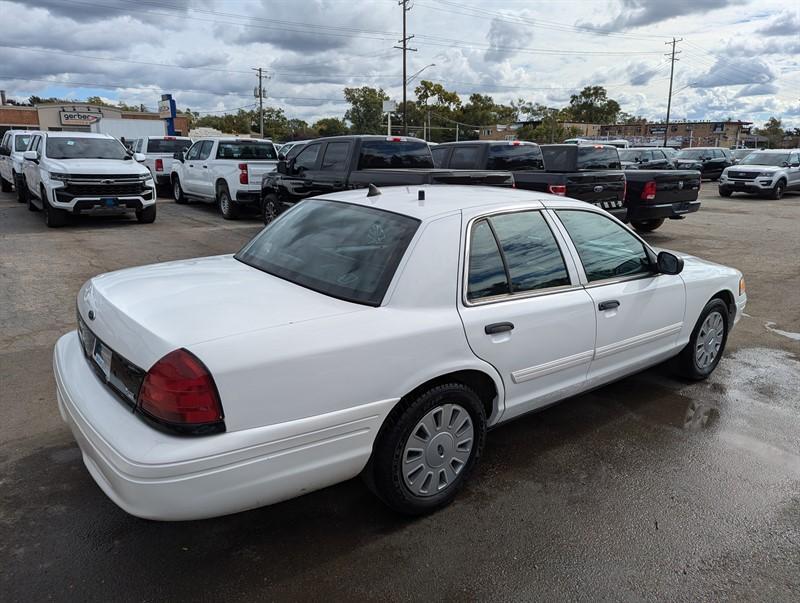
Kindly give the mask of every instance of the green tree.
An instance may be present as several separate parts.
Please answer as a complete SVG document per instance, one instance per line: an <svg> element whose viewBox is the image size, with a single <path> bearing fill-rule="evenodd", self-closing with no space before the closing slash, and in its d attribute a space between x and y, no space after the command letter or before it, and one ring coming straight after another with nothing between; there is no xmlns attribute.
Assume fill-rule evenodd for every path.
<svg viewBox="0 0 800 603"><path fill-rule="evenodd" d="M422 80L418 86L416 86L414 92L417 99L417 105L426 107L430 104L441 110L455 110L461 106L461 100L459 96L456 92L446 90L441 84L436 83L426 80Z"/></svg>
<svg viewBox="0 0 800 603"><path fill-rule="evenodd" d="M322 118L313 124L312 129L320 136L335 136L347 134L349 130L346 123L343 119L332 117Z"/></svg>
<svg viewBox="0 0 800 603"><path fill-rule="evenodd" d="M568 110L572 121L598 124L615 123L620 112L620 105L614 100L608 98L605 88L601 86L587 86L578 94L571 95Z"/></svg>
<svg viewBox="0 0 800 603"><path fill-rule="evenodd" d="M382 129L382 102L389 99L388 95L381 89L364 86L359 88L344 88L344 96L350 107L345 114L345 119L351 123L353 133L360 134L379 134Z"/></svg>
<svg viewBox="0 0 800 603"><path fill-rule="evenodd" d="M757 130L757 134L764 136L768 139L768 148L776 148L782 146L783 138L785 133L783 129L781 120L775 117L771 117L764 125L763 127Z"/></svg>

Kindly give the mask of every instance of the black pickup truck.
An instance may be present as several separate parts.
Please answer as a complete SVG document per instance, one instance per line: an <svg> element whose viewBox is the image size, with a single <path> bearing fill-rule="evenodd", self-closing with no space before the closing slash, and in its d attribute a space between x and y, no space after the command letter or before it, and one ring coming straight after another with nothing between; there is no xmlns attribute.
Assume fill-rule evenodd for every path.
<svg viewBox="0 0 800 603"><path fill-rule="evenodd" d="M297 154L279 161L276 170L265 175L262 181L261 205L264 222L268 223L293 204L305 198L343 190L365 188L372 184L376 186L437 184L480 184L511 187L515 183L509 171L479 171L444 169L435 168L430 148L426 142L416 138L393 136L360 135L322 138L307 142Z"/></svg>
<svg viewBox="0 0 800 603"><path fill-rule="evenodd" d="M663 169L644 170L638 169L627 169L625 173L627 184L626 194L627 220L637 231L650 232L660 227L666 219L682 219L686 214L698 211L701 204L698 198L701 182L701 173L695 170Z"/></svg>

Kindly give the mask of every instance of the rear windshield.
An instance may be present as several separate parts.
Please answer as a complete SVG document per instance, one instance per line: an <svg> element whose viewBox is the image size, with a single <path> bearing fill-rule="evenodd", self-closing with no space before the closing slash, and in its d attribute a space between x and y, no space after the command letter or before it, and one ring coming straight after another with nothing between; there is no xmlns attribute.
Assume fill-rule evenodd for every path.
<svg viewBox="0 0 800 603"><path fill-rule="evenodd" d="M507 145L491 145L489 150L488 169L505 170L544 170L544 162L541 149L535 145L517 145L509 144Z"/></svg>
<svg viewBox="0 0 800 603"><path fill-rule="evenodd" d="M409 141L369 140L362 142L358 166L358 170L369 169L394 168L434 168L433 160L430 149L425 142Z"/></svg>
<svg viewBox="0 0 800 603"><path fill-rule="evenodd" d="M192 140L161 139L149 139L147 146L146 153L156 153L173 154L177 152L180 152L190 147L192 144Z"/></svg>
<svg viewBox="0 0 800 603"><path fill-rule="evenodd" d="M621 168L618 152L616 148L588 146L578 146L577 166L577 170L602 170L607 169L612 170Z"/></svg>
<svg viewBox="0 0 800 603"><path fill-rule="evenodd" d="M29 143L31 136L16 136L14 145L15 147L15 151L25 151Z"/></svg>
<svg viewBox="0 0 800 603"><path fill-rule="evenodd" d="M274 222L240 251L235 258L253 267L296 284L333 297L357 303L375 306L379 306L399 264L420 222L413 218L374 208L317 199L305 200Z"/></svg>
<svg viewBox="0 0 800 603"><path fill-rule="evenodd" d="M46 145L47 156L52 159L65 159L88 158L121 160L130 157L128 151L119 141L109 138L65 137L48 137Z"/></svg>
<svg viewBox="0 0 800 603"><path fill-rule="evenodd" d="M217 154L217 159L231 159L235 160L244 159L277 160L277 155L273 144L268 142L244 141L231 141L229 142L220 142L218 147Z"/></svg>

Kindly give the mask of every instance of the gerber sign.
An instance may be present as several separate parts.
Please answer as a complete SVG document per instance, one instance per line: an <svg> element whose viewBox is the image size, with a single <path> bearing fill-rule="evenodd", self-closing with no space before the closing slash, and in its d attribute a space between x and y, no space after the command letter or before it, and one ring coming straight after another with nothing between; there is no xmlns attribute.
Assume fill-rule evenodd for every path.
<svg viewBox="0 0 800 603"><path fill-rule="evenodd" d="M67 126L72 126L89 125L98 122L101 118L101 114L97 113L70 111L60 111L60 124Z"/></svg>

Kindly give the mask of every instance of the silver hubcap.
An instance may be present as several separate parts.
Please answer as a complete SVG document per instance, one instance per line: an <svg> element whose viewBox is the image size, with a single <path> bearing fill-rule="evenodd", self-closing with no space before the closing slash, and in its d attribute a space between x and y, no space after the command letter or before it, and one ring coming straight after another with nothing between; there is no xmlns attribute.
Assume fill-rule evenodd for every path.
<svg viewBox="0 0 800 603"><path fill-rule="evenodd" d="M273 202L270 201L265 204L265 222L270 222L275 219L276 215L276 211L275 206Z"/></svg>
<svg viewBox="0 0 800 603"><path fill-rule="evenodd" d="M227 214L229 210L229 201L227 193L222 192L220 196L220 202L221 210L223 214Z"/></svg>
<svg viewBox="0 0 800 603"><path fill-rule="evenodd" d="M180 185L178 181L175 181L174 186L174 199L179 200L181 196L181 190Z"/></svg>
<svg viewBox="0 0 800 603"><path fill-rule="evenodd" d="M712 312L706 318L702 324L695 345L695 357L698 368L704 369L711 365L715 360L718 354L722 344L724 335L724 323L722 315L718 312Z"/></svg>
<svg viewBox="0 0 800 603"><path fill-rule="evenodd" d="M470 415L464 408L456 404L444 404L431 410L417 423L407 441L403 452L402 463L402 474L406 487L417 496L433 496L452 485L469 460L474 440L474 429Z"/></svg>

